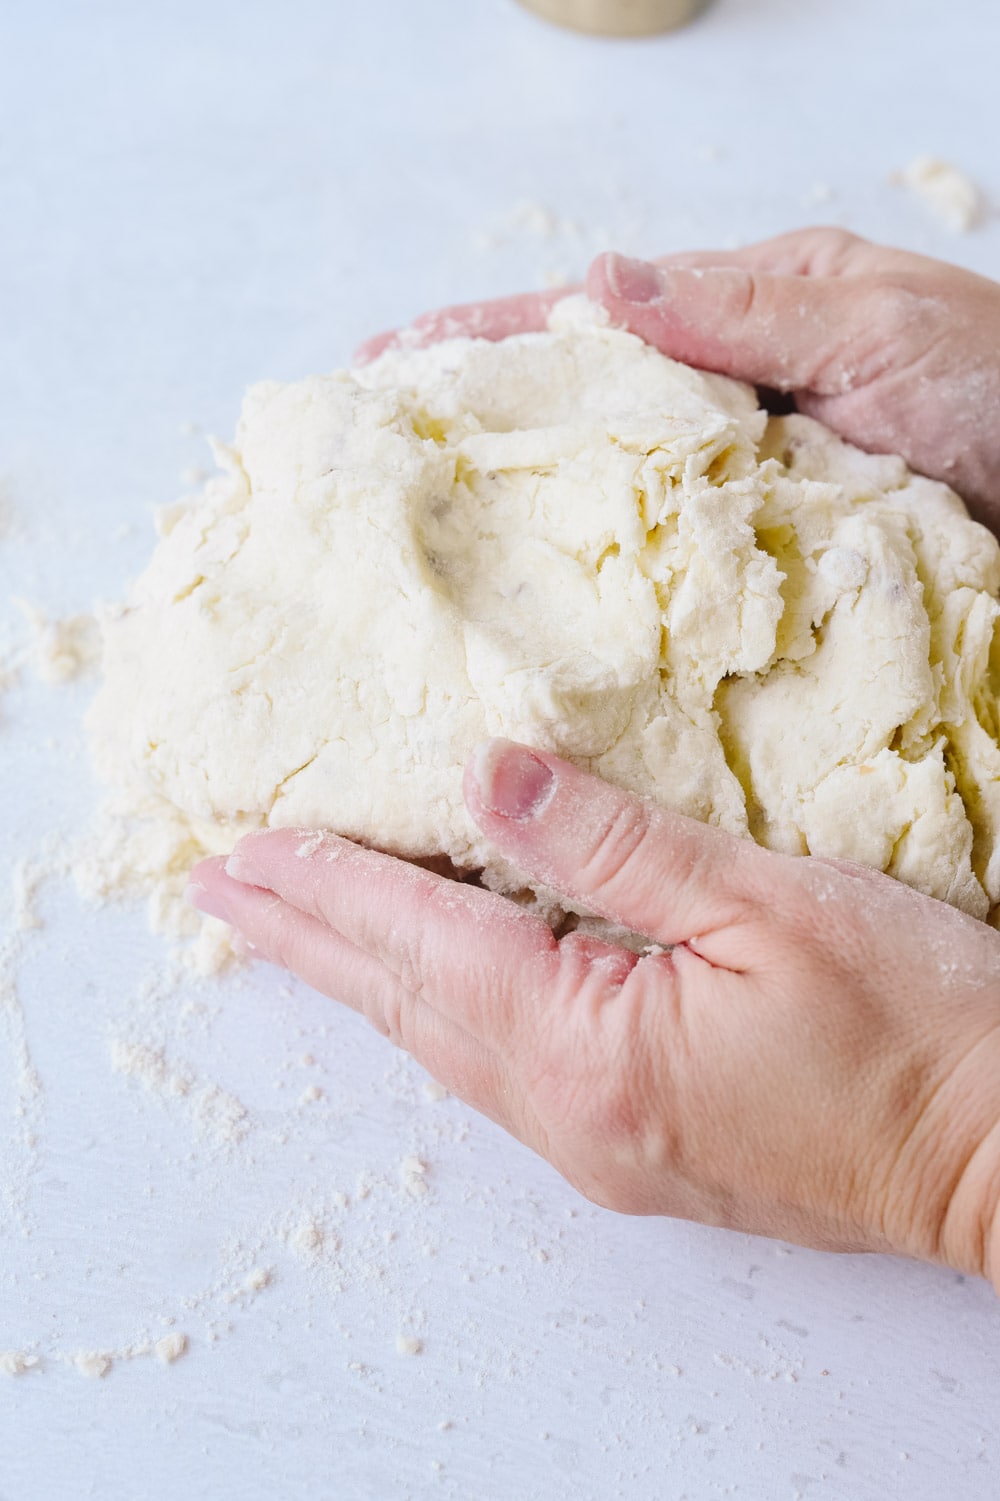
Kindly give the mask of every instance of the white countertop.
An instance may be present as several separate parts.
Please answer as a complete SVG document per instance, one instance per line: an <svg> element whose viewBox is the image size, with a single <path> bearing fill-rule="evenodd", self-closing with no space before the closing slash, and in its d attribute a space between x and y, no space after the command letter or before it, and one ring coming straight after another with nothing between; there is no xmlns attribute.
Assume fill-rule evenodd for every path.
<svg viewBox="0 0 1000 1501"><path fill-rule="evenodd" d="M166 954L135 909L83 910L68 883L49 884L38 900L45 927L19 935L18 1004L0 1008L0 1348L37 1354L37 1369L0 1382L0 1501L75 1498L544 1498L823 1498L994 1501L1000 1490L1000 1309L987 1286L896 1260L830 1257L678 1223L621 1219L584 1204L550 1169L455 1101L428 1099L419 1070L333 1004L265 969L206 989L150 990ZM0 485L17 517L0 542L0 625L24 633L10 594L62 615L116 595L150 550L149 509L194 482L182 472L208 465L201 430L230 434L246 383L342 365L360 337L430 306L575 275L606 244L638 252L748 239L820 218L1000 274L1000 219L954 237L887 176L922 151L951 158L1000 201L999 9L988 0L722 0L692 29L651 43L607 43L556 32L505 0L240 0L176 0L161 6L38 0L9 10L0 47ZM27 675L0 699L1 855L5 865L81 828L95 800L77 724L90 688L49 689ZM113 1070L113 1039L162 1050L145 1080ZM218 1141L216 1085L246 1107L242 1141ZM174 1329L189 1350L171 1366L134 1350ZM114 1355L104 1379L85 1377L71 1361L80 1350ZM42 1088L24 1091L24 1042ZM422 1340L420 1354L399 1353L398 1337Z"/></svg>

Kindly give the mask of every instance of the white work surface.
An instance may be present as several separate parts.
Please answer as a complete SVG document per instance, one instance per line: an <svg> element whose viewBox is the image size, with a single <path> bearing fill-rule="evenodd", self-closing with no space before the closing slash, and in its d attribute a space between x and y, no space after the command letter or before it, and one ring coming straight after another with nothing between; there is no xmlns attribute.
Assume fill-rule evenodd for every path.
<svg viewBox="0 0 1000 1501"><path fill-rule="evenodd" d="M623 1219L585 1204L550 1169L456 1101L428 1098L421 1070L332 1003L264 968L210 986L150 991L168 956L137 908L83 909L69 882L50 882L39 899L45 926L17 937L18 1003L0 1009L0 1348L38 1355L38 1368L0 1383L1 1501L76 1498L563 1498L823 1498L994 1501L1000 1493L1000 1309L986 1285L899 1260L827 1256L679 1223ZM998 199L1000 7L982 0L720 0L696 27L656 42L610 43L557 32L504 0L167 0L165 5L35 0L6 8L0 47L0 466L7 518L0 546L1 626L24 636L13 594L60 615L118 595L151 549L150 509L198 481L184 472L208 464L202 432L231 433L248 382L337 367L362 336L445 301L509 291L582 270L592 250L610 245L637 252L742 241L821 218L1000 275L1000 218L955 237L888 176L922 151L950 157ZM0 700L4 862L80 831L96 800L78 724L92 685L46 688L27 671ZM162 1050L162 1077L132 1078L112 1068L113 1039ZM233 1146L213 1135L214 1085L243 1102L246 1134ZM170 1366L140 1350L172 1329L189 1337L188 1353ZM77 1352L111 1352L103 1380L80 1373ZM25 1047L41 1084L24 1087ZM399 1353L398 1337L422 1341L420 1354Z"/></svg>

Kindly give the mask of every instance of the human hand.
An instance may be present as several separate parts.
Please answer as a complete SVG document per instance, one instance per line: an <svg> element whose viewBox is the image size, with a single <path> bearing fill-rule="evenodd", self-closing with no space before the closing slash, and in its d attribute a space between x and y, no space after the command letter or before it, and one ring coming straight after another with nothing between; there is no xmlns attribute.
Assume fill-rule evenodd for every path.
<svg viewBox="0 0 1000 1501"><path fill-rule="evenodd" d="M607 308L613 323L638 335L668 355L689 364L794 395L797 406L864 450L901 454L915 470L948 483L962 495L974 515L1000 534L1000 285L962 269L924 257L875 245L838 229L808 229L734 251L677 254L650 263L604 254L591 265L585 287L591 299ZM403 334L382 335L361 348L360 358L369 358L403 337L409 342L428 343L462 334L492 338L544 328L551 306L563 293L530 294L428 314Z"/></svg>
<svg viewBox="0 0 1000 1501"><path fill-rule="evenodd" d="M247 835L229 858L202 861L189 894L197 907L231 923L259 953L359 1011L453 1091L545 1157L588 1198L618 1211L683 1217L830 1249L897 1251L991 1277L1000 1292L1000 933L863 866L778 854L638 799L550 755L495 740L479 751L466 772L466 802L479 827L520 870L665 946L643 956L578 933L557 941L545 923L504 898L326 835L318 845L292 829Z"/></svg>

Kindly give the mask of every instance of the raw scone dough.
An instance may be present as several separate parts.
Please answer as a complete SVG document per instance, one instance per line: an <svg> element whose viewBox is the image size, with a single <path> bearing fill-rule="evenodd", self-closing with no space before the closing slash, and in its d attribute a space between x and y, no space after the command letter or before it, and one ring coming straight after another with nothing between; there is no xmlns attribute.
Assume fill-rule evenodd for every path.
<svg viewBox="0 0 1000 1501"><path fill-rule="evenodd" d="M104 618L104 683L88 719L95 755L130 832L121 867L158 884L161 919L196 854L227 851L240 831L262 825L324 827L406 857L445 855L501 891L522 891L527 883L484 842L462 804L462 766L478 741L498 733L561 753L614 782L778 850L858 859L984 919L1000 900L1000 767L994 650L1000 547L947 487L911 475L900 458L865 456L804 416L769 419L747 386L685 368L601 321L582 299L559 304L549 333L391 352L362 370L251 389L232 448L217 448L223 470L198 498L162 514L160 543L128 602Z"/></svg>

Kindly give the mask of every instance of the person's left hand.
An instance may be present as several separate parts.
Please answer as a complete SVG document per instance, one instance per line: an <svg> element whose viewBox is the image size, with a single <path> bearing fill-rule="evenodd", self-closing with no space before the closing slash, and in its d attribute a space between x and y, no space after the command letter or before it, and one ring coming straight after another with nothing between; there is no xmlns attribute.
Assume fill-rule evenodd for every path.
<svg viewBox="0 0 1000 1501"><path fill-rule="evenodd" d="M539 1152L591 1199L617 1210L686 1217L833 1249L895 1250L1000 1279L1000 933L862 866L777 854L636 798L551 755L496 740L479 752L466 774L466 801L480 828L520 870L659 944L644 956L579 933L557 940L544 922L506 899L326 834L319 842L291 829L250 834L227 860L204 860L194 871L191 899L202 910L231 922L256 951L363 1013L453 1091Z"/></svg>

